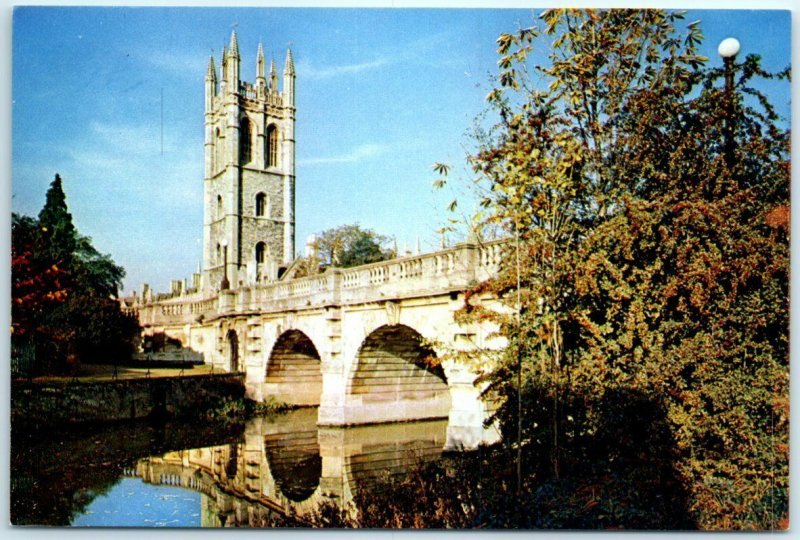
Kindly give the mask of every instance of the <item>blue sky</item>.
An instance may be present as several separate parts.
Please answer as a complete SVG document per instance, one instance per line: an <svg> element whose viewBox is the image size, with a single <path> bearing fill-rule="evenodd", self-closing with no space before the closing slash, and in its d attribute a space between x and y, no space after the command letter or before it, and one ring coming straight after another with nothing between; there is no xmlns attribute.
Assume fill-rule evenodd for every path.
<svg viewBox="0 0 800 540"><path fill-rule="evenodd" d="M13 28L13 159L12 210L36 216L55 172L62 176L69 206L79 231L92 237L96 246L126 268L125 291L138 290L144 280L162 291L171 279L187 277L202 259L203 79L210 51L217 57L235 25L240 45L243 80L255 79L255 57L259 39L282 71L286 48L291 44L297 68L297 247L301 252L306 236L337 225L356 222L412 246L419 237L423 251L436 249L441 239L433 232L449 218L446 207L453 193L433 191L433 162L448 162L459 175L470 143L466 133L482 109L496 69L495 40L500 33L531 24L538 10L281 9L135 8L17 8ZM742 53L759 52L767 69L778 70L790 64L789 13L695 11L686 20L701 19L706 39L702 53L719 63L716 48L720 40L731 35L742 41ZM789 117L789 84L783 83L764 86L783 115ZM163 153L161 109L163 91Z"/></svg>

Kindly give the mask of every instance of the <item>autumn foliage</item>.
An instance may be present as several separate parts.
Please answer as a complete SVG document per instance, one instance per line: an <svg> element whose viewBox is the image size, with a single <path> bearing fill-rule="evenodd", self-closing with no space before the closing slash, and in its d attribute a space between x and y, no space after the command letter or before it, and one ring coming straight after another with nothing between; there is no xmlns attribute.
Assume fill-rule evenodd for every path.
<svg viewBox="0 0 800 540"><path fill-rule="evenodd" d="M590 480L573 475L582 455L587 462L600 459L579 442L611 426L629 426L645 460L656 459L670 472L662 487L687 516L683 526L705 529L784 529L788 512L788 434L789 134L757 82L789 75L766 73L753 53L719 68L697 52L703 38L699 20L684 25L682 13L650 10L548 10L541 15L539 24L499 37L499 85L486 97L500 120L478 135L478 150L470 159L481 192L484 222L505 227L510 239L501 275L480 287L502 297L509 308L501 314L480 308L479 295L470 295L460 320L493 320L510 343L495 369L484 376L488 394L504 400L496 418L531 478L517 478L517 484L545 483L582 492ZM644 410L659 411L651 420L660 436L652 440L636 411L623 405L634 396ZM631 512L651 487L641 478L628 485ZM535 64L529 59L538 46L549 47L549 63ZM649 522L645 527L677 526L666 509L663 522ZM609 468L609 481L626 471L622 462ZM633 522L622 508L617 522L621 526ZM731 73L731 88L725 91L725 73ZM605 439L603 448L613 453L614 444ZM625 429L617 433L622 449Z"/></svg>

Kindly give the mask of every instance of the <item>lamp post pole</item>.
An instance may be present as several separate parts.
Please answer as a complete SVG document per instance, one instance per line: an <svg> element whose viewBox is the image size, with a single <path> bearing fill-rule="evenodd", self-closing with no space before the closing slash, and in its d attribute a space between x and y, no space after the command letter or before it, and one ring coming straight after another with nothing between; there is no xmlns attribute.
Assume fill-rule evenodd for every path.
<svg viewBox="0 0 800 540"><path fill-rule="evenodd" d="M734 117L734 66L735 58L740 49L740 42L734 38L727 38L721 42L718 48L718 52L723 59L724 64L725 76L724 105L725 109L724 130L724 155L727 167L730 171L734 161L734 135L733 131Z"/></svg>

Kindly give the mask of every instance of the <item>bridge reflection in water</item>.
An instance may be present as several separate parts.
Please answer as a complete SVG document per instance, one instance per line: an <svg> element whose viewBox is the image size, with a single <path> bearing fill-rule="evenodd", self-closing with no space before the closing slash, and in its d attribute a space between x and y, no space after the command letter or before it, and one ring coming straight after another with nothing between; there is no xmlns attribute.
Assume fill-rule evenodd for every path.
<svg viewBox="0 0 800 540"><path fill-rule="evenodd" d="M201 492L201 525L205 527L262 527L272 525L276 517L292 511L301 516L318 508L321 503L330 502L352 511L353 496L358 489L370 489L381 476L406 474L419 463L440 457L446 441L447 420L362 426L345 428L317 427L317 410L308 407L270 418L266 417L249 420L242 443L178 451L139 460L134 468L126 471L126 475L138 477L149 483L183 487Z"/></svg>

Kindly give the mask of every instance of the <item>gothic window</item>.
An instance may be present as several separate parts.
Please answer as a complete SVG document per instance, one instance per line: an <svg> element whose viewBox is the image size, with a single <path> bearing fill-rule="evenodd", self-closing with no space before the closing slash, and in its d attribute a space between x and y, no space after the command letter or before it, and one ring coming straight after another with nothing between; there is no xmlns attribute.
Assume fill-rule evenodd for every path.
<svg viewBox="0 0 800 540"><path fill-rule="evenodd" d="M262 192L257 194L255 200L255 216L260 217L268 216L268 199L266 194Z"/></svg>
<svg viewBox="0 0 800 540"><path fill-rule="evenodd" d="M266 246L264 242L258 242L255 247L255 257L257 265L264 265L266 258Z"/></svg>
<svg viewBox="0 0 800 540"><path fill-rule="evenodd" d="M216 128L215 149L215 154L214 165L213 170L216 171L224 166L223 154L224 146L224 141L221 137L221 133L219 128Z"/></svg>
<svg viewBox="0 0 800 540"><path fill-rule="evenodd" d="M251 130L251 125L249 120L246 116L241 118L240 127L240 161L242 164L251 162L251 141L252 137Z"/></svg>
<svg viewBox="0 0 800 540"><path fill-rule="evenodd" d="M217 264L221 263L222 259L221 251L221 247L220 243L216 243L216 262Z"/></svg>
<svg viewBox="0 0 800 540"><path fill-rule="evenodd" d="M223 201L221 195L217 195L216 219L221 219L223 216Z"/></svg>
<svg viewBox="0 0 800 540"><path fill-rule="evenodd" d="M265 154L266 158L266 167L273 167L277 166L278 148L278 131L275 125L271 124L267 129L266 145L267 145Z"/></svg>

